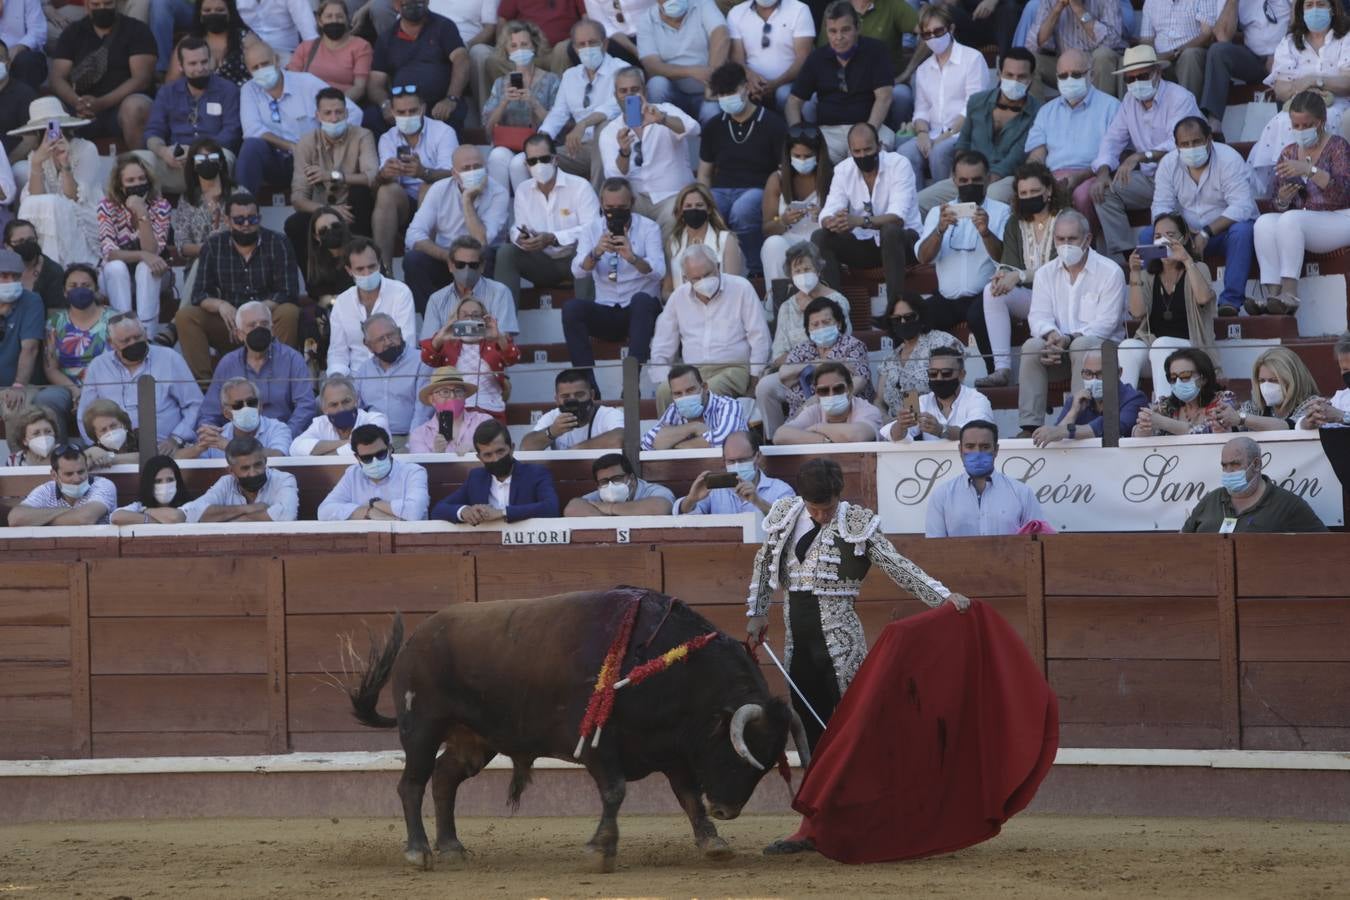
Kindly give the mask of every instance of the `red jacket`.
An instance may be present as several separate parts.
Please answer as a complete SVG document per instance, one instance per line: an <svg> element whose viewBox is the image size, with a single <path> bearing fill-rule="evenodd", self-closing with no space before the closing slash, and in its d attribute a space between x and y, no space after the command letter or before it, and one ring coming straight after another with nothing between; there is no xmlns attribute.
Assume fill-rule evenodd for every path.
<svg viewBox="0 0 1350 900"><path fill-rule="evenodd" d="M480 356L492 372L496 373L504 390L508 379L504 372L505 368L520 361L521 353L510 336L507 336L507 347L503 350L496 341L485 342L481 345ZM434 346L433 339L429 338L420 343L422 361L431 368L450 366L456 366L463 344L459 340L446 341L438 351Z"/></svg>

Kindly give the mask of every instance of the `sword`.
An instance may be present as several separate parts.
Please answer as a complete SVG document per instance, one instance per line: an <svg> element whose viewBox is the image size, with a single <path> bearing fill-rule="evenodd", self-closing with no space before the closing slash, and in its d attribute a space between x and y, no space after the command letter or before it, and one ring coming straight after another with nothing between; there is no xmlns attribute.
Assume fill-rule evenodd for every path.
<svg viewBox="0 0 1350 900"><path fill-rule="evenodd" d="M781 673L788 685L819 724L822 729L827 728L826 724L814 709L804 694L793 681L784 667L769 645L765 643L759 644L767 653L775 666Z"/></svg>

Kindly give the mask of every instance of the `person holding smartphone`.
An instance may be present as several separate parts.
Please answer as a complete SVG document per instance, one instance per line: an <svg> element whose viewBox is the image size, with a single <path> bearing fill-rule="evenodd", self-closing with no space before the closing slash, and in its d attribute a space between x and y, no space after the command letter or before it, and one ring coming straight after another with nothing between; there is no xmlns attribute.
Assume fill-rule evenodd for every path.
<svg viewBox="0 0 1350 900"><path fill-rule="evenodd" d="M494 146L489 156L488 167L490 176L500 184L515 188L525 177L511 178L511 162L522 153L525 141L541 127L556 98L560 83L559 75L539 67L536 63L546 42L537 26L529 22L512 22L507 26L505 44L502 49L514 68L495 80L482 108L485 129L489 132Z"/></svg>
<svg viewBox="0 0 1350 900"><path fill-rule="evenodd" d="M465 455L474 452L473 435L479 426L492 420L492 416L479 410L466 407L466 401L478 390L475 385L466 381L460 370L452 366L444 366L436 369L418 394L419 403L433 409L433 415L410 431L407 447L408 453L448 453L456 455Z"/></svg>
<svg viewBox="0 0 1350 900"><path fill-rule="evenodd" d="M738 431L728 436L722 447L723 472L704 471L696 478L687 495L676 504L675 513L683 515L715 515L751 512L755 514L759 538L763 537L762 521L772 504L780 499L793 496L795 492L789 484L765 473L760 440L751 431Z"/></svg>

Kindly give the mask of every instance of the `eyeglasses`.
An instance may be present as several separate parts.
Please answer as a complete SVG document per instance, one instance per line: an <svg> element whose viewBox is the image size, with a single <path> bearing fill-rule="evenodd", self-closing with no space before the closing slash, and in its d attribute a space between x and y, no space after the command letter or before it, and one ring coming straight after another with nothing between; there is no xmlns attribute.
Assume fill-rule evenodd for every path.
<svg viewBox="0 0 1350 900"><path fill-rule="evenodd" d="M626 473L603 479L597 479L597 484L600 486L622 483L626 481L629 476Z"/></svg>
<svg viewBox="0 0 1350 900"><path fill-rule="evenodd" d="M481 260L477 261L468 261L455 259L457 260L452 260L452 264L455 269L461 269L468 268L474 270L478 270L481 266Z"/></svg>
<svg viewBox="0 0 1350 900"><path fill-rule="evenodd" d="M817 385L815 388L815 394L822 396L839 396L849 394L850 390L847 384L842 383L831 386L823 386Z"/></svg>
<svg viewBox="0 0 1350 900"><path fill-rule="evenodd" d="M764 49L769 47L771 43L772 24L766 22L763 26L761 42L761 48Z"/></svg>
<svg viewBox="0 0 1350 900"><path fill-rule="evenodd" d="M554 154L546 154L534 157L526 157L527 166L533 166L537 164L545 164L553 162L554 158Z"/></svg>
<svg viewBox="0 0 1350 900"><path fill-rule="evenodd" d="M405 94L410 95L417 95L417 85L407 85L395 86L390 89L391 96L397 97Z"/></svg>
<svg viewBox="0 0 1350 900"><path fill-rule="evenodd" d="M360 463L369 463L378 460L382 460L388 458L390 451L388 447L371 454L355 454Z"/></svg>
<svg viewBox="0 0 1350 900"><path fill-rule="evenodd" d="M1173 384L1179 380L1185 383L1188 383L1197 377L1198 373L1194 371L1187 371L1189 372L1175 373L1170 372L1166 375L1166 379L1169 384Z"/></svg>
<svg viewBox="0 0 1350 900"><path fill-rule="evenodd" d="M257 408L259 405L259 399L256 397L255 397L233 402L229 404L230 409L237 411L245 407Z"/></svg>
<svg viewBox="0 0 1350 900"><path fill-rule="evenodd" d="M269 99L269 105L271 118L274 123L282 123L282 118L279 101L275 99Z"/></svg>
<svg viewBox="0 0 1350 900"><path fill-rule="evenodd" d="M948 28L945 26L941 26L928 32L922 31L919 32L919 38L926 40L939 38L948 34Z"/></svg>
<svg viewBox="0 0 1350 900"><path fill-rule="evenodd" d="M1141 72L1132 74L1123 74L1122 79L1126 84L1150 80L1154 77L1152 69Z"/></svg>
<svg viewBox="0 0 1350 900"><path fill-rule="evenodd" d="M245 216L234 216L230 217L232 223L239 226L256 225L260 224L260 216L256 214Z"/></svg>
<svg viewBox="0 0 1350 900"><path fill-rule="evenodd" d="M930 381L953 380L957 375L957 369L953 368L946 368L942 369L928 369L926 378Z"/></svg>

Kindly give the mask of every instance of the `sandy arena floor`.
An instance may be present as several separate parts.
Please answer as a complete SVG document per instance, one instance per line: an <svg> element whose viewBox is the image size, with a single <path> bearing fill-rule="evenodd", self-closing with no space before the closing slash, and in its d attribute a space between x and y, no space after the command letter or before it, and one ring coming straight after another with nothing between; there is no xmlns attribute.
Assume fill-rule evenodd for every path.
<svg viewBox="0 0 1350 900"><path fill-rule="evenodd" d="M463 866L420 873L401 861L402 823L391 820L208 820L0 826L0 898L298 898L654 896L854 897L867 896L1056 898L1061 897L1350 897L1350 826L1263 821L1025 816L1014 819L1001 837L957 854L910 863L847 868L814 855L787 859L762 857L758 848L796 825L788 817L748 817L719 826L722 834L740 853L731 863L706 863L693 847L682 818L622 817L619 871L607 876L588 874L582 845L595 825L590 819L463 819L459 835L473 854Z"/></svg>

